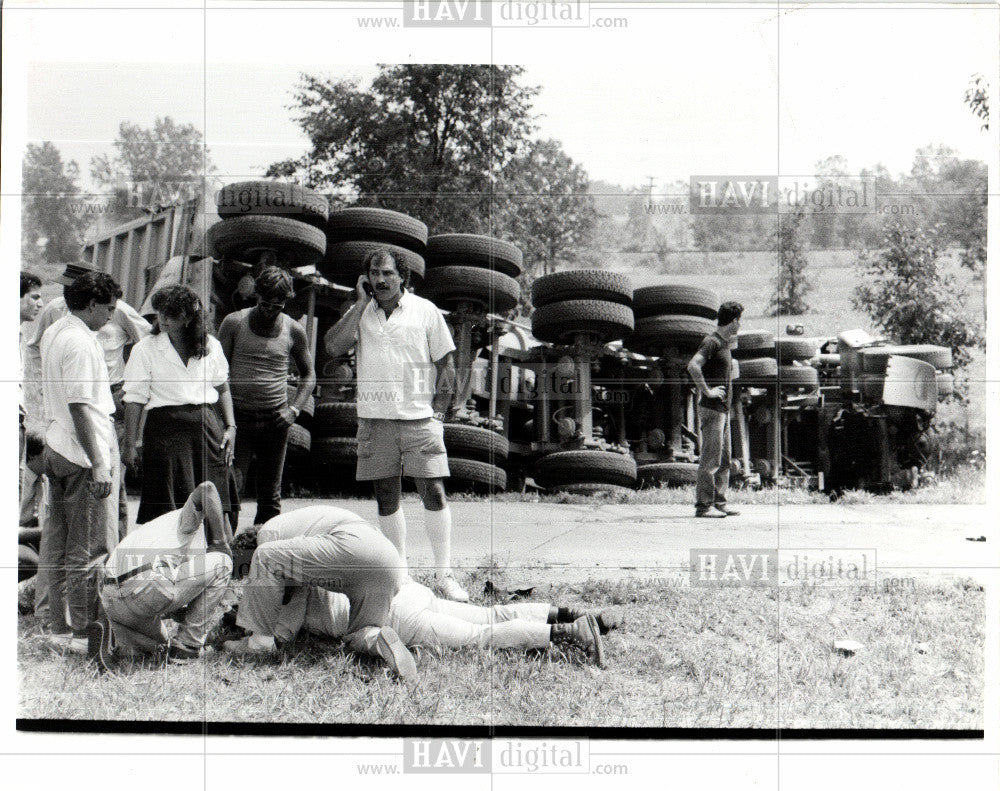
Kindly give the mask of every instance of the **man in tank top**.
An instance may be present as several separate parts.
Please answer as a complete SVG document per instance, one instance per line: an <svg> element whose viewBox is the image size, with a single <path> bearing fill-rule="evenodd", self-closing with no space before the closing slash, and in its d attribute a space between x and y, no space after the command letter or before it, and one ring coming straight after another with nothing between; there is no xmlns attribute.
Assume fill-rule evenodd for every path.
<svg viewBox="0 0 1000 791"><path fill-rule="evenodd" d="M242 496L242 491L251 461L255 458L257 507L254 524L262 524L281 512L281 481L289 431L312 393L316 380L313 361L304 328L281 311L294 295L292 277L287 271L271 266L263 269L255 280L257 306L229 314L223 321L219 333L219 339L230 366L230 383L237 427L237 435L234 461ZM292 361L298 370L298 389L289 404L287 382Z"/></svg>

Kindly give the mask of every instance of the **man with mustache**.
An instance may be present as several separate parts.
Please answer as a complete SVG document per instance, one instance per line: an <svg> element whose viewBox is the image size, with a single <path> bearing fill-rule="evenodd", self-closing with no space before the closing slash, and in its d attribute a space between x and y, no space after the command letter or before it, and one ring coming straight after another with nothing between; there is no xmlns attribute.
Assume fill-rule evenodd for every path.
<svg viewBox="0 0 1000 791"><path fill-rule="evenodd" d="M367 259L356 286L357 302L325 336L326 349L335 358L356 347L357 367L358 459L357 480L373 480L381 530L397 549L406 570L406 524L400 504L402 474L414 478L424 506L424 524L432 547L438 588L447 599L464 602L470 597L454 578L451 565L451 514L445 497L444 478L449 476L443 425L454 385L453 339L440 311L432 302L404 290L410 276L406 265L386 249L375 250Z"/></svg>

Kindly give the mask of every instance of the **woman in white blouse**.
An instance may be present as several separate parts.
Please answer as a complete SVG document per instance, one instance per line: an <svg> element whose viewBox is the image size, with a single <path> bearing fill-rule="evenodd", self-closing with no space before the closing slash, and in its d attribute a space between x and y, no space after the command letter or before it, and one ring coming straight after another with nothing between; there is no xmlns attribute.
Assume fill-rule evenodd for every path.
<svg viewBox="0 0 1000 791"><path fill-rule="evenodd" d="M218 340L206 331L206 312L196 293L186 286L177 285L160 288L151 299L158 318L152 334L135 345L125 369L124 400L126 407L126 433L123 460L130 466L139 461L138 437L141 414L146 413L142 442L142 490L137 522L142 524L181 507L198 484L212 481L230 518L240 509L230 484L236 429L228 379L228 364Z"/></svg>

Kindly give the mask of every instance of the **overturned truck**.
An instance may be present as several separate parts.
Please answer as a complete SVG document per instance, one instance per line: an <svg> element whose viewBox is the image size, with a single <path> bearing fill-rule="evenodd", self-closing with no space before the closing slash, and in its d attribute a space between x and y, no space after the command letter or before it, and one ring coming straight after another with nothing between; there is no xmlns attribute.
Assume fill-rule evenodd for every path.
<svg viewBox="0 0 1000 791"><path fill-rule="evenodd" d="M571 270L540 277L533 282L531 321L517 317L523 256L514 244L488 236L454 233L431 235L423 222L398 212L360 206L330 211L327 197L297 185L258 180L225 186L212 201L192 200L114 229L85 245L84 260L120 281L126 301L148 314L150 295L160 286L182 281L199 291L216 328L227 313L253 304L253 277L264 265L281 265L294 275L296 295L285 311L304 326L317 366L317 390L290 433L285 485L324 492L351 490L357 454L354 359L329 357L321 338L351 305L363 261L374 248L386 248L405 261L411 273L410 288L442 308L455 339L459 387L444 431L452 475L448 488L487 493L527 487L580 494L617 493L645 486L693 484L700 446L696 414L697 395L684 367L704 336L713 330L720 300L709 288L667 283L635 290L625 275L602 270ZM739 485L803 485L835 492L857 487L879 491L916 485L929 454L927 434L938 400L952 390L950 350L931 346L891 346L856 330L832 339L778 338L766 331L741 332L734 354L733 479Z"/></svg>

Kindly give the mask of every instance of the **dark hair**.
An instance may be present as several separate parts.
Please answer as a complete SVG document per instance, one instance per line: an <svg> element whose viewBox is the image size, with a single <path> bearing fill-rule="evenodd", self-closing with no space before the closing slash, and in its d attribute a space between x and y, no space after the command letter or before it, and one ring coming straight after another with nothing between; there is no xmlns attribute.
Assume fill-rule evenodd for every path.
<svg viewBox="0 0 1000 791"><path fill-rule="evenodd" d="M70 310L83 310L87 308L92 300L100 304L107 304L116 302L122 295L122 290L117 282L110 276L104 273L92 272L87 272L75 278L69 285L64 287L64 295L67 306Z"/></svg>
<svg viewBox="0 0 1000 791"><path fill-rule="evenodd" d="M33 432L27 432L25 435L25 459L31 459L36 457L44 452L45 443L41 435Z"/></svg>
<svg viewBox="0 0 1000 791"><path fill-rule="evenodd" d="M255 279L255 293L264 300L287 300L295 296L292 276L287 271L275 266L266 266Z"/></svg>
<svg viewBox="0 0 1000 791"><path fill-rule="evenodd" d="M409 286L410 271L405 261L387 249L381 248L373 251L364 259L363 271L366 276L370 276L370 272L372 265L377 264L381 265L387 260L392 262L403 281L403 287Z"/></svg>
<svg viewBox="0 0 1000 791"><path fill-rule="evenodd" d="M41 287L42 283L40 278L36 275L31 273L22 271L20 274L20 296L23 297L30 291Z"/></svg>
<svg viewBox="0 0 1000 791"><path fill-rule="evenodd" d="M151 299L152 308L158 313L162 313L172 318L185 317L189 319L184 331L184 340L193 358L203 358L207 352L207 334L205 310L196 292L184 285L170 285L162 288L155 292ZM151 334L159 334L160 330L158 321Z"/></svg>
<svg viewBox="0 0 1000 791"><path fill-rule="evenodd" d="M733 320L741 318L744 308L740 303L733 301L726 301L720 307L718 313L718 323L719 327L729 325Z"/></svg>

